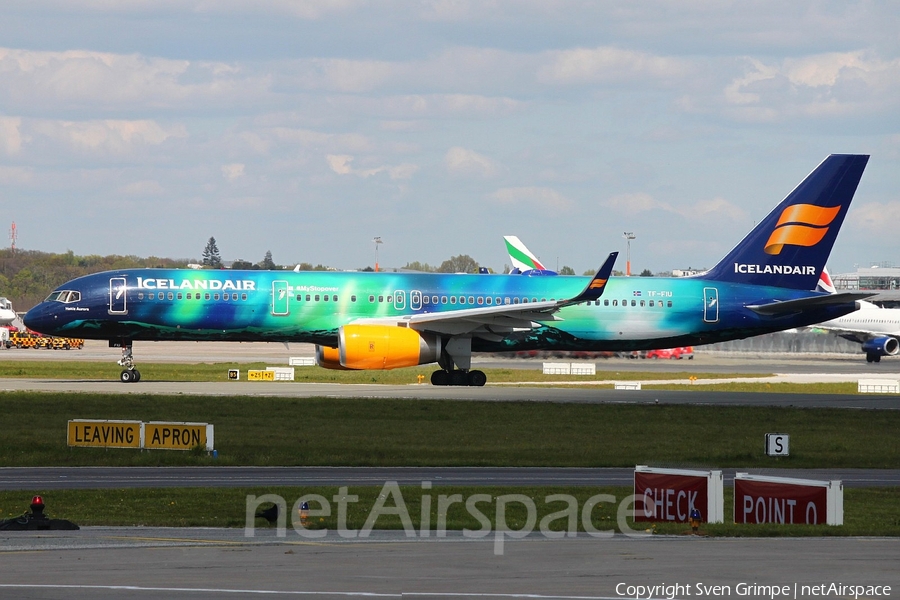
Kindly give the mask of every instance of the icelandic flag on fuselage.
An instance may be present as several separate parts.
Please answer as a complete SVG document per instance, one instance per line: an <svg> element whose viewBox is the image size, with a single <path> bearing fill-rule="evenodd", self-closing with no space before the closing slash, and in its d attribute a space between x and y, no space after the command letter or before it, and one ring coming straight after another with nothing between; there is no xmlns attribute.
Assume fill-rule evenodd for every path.
<svg viewBox="0 0 900 600"><path fill-rule="evenodd" d="M702 279L804 290L813 290L816 286L868 160L869 155L830 155L809 175L719 263L704 275Z"/></svg>

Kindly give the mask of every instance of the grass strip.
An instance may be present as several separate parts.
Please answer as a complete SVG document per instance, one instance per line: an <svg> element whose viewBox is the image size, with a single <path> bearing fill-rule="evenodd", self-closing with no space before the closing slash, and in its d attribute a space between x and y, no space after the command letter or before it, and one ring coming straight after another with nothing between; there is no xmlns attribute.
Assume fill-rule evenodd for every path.
<svg viewBox="0 0 900 600"><path fill-rule="evenodd" d="M896 468L900 461L900 411L890 411L780 407L548 403L544 402L486 402L435 400L180 396L83 393L0 392L4 426L0 428L0 464L7 466L306 465L357 466L517 466L632 467L637 464L718 468ZM66 442L67 421L71 419L115 419L149 421L203 422L214 423L218 460L203 453L67 447ZM791 434L791 457L775 458L764 456L764 434L774 432Z"/></svg>
<svg viewBox="0 0 900 600"><path fill-rule="evenodd" d="M330 515L310 518L308 528L335 530L338 526L338 510L336 498L342 491L337 486L316 487L232 488L221 489L193 488L0 492L0 518L18 517L27 509L32 493L43 495L48 517L68 519L82 526L213 527L244 527L248 497L281 497L291 515L288 540L301 538L290 531L294 505L304 495L317 494L330 504ZM590 512L592 526L600 531L620 531L617 514L621 504L633 491L627 487L552 487L548 488L439 486L426 490L416 486L399 486L396 492L385 487L352 486L343 491L359 500L347 503L347 529L361 529L378 501L389 511L402 505L419 537L423 529L434 530L439 524L438 509L443 505L447 530L481 530L485 526L466 505L466 500L481 495L475 506L496 531L497 498L506 495L525 495L533 501L536 512L535 531L546 517L546 530L563 531L572 526L561 512L573 505L552 496L564 495L574 499L577 514L575 528L584 533L583 510L588 499L597 494L610 494L616 501L602 500ZM844 526L750 525L733 523L733 488L724 488L725 524L702 524L701 533L710 536L743 537L795 536L900 536L900 490L894 488L844 489ZM627 518L627 527L643 532L677 535L690 533L689 525L676 523L636 523ZM506 499L505 521L510 529L521 530L528 521L528 509L520 500ZM399 515L382 514L373 523L375 529L404 529ZM258 517L253 524L260 529L273 526ZM310 509L317 510L323 505L311 500ZM269 502L252 506L269 507ZM422 504L427 506L423 520Z"/></svg>
<svg viewBox="0 0 900 600"><path fill-rule="evenodd" d="M615 380L622 381L683 379L687 384L691 376L704 379L719 379L737 376L723 373L599 371L594 376L544 375L540 369L485 369L488 379L491 383L537 382L598 381ZM113 363L86 361L0 361L0 378L84 379L117 380L121 369ZM347 371L331 370L318 367L295 367L295 381L307 383L331 383L399 385L417 383L419 375L423 375L428 382L434 367L428 365L385 371ZM265 370L268 364L260 363L140 363L139 368L144 381L226 381L228 369L239 369L245 379L247 370ZM768 376L758 374L738 375L752 378Z"/></svg>

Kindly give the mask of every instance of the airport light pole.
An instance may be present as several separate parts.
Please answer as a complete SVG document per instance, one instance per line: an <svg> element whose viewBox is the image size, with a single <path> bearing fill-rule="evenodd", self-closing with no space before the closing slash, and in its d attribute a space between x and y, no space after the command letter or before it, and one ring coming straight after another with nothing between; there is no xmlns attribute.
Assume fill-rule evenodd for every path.
<svg viewBox="0 0 900 600"><path fill-rule="evenodd" d="M626 240L626 276L631 276L630 261L630 242L636 238L633 232L624 232L623 236Z"/></svg>
<svg viewBox="0 0 900 600"><path fill-rule="evenodd" d="M381 236L373 238L373 241L375 245L375 266L374 268L375 272L379 272L378 253L378 246L383 243Z"/></svg>

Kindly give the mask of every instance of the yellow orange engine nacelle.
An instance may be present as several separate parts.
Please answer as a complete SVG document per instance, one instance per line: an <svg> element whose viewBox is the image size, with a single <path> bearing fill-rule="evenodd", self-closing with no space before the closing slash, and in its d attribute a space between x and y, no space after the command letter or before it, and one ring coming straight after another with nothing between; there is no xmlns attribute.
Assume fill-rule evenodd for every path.
<svg viewBox="0 0 900 600"><path fill-rule="evenodd" d="M347 368L341 365L340 360L339 349L325 346L316 345L316 362L318 366L328 369L341 370L347 370Z"/></svg>
<svg viewBox="0 0 900 600"><path fill-rule="evenodd" d="M343 367L349 369L386 370L436 362L440 354L440 337L421 333L410 328L386 325L347 325L340 328L339 333L338 363ZM330 352L323 352L323 358L329 356Z"/></svg>

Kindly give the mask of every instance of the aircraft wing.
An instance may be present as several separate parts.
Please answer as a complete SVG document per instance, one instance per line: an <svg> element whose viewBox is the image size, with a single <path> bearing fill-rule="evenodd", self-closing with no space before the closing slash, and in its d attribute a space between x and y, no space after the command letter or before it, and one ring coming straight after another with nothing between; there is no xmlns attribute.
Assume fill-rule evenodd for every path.
<svg viewBox="0 0 900 600"><path fill-rule="evenodd" d="M888 336L891 335L886 333L880 334L868 331L857 329L830 326L814 325L807 328L826 331L853 342L862 344L871 339Z"/></svg>
<svg viewBox="0 0 900 600"><path fill-rule="evenodd" d="M485 339L496 340L502 339L505 334L517 329L531 329L535 327L534 323L561 320L554 314L564 307L598 299L602 295L616 260L618 253L613 251L582 292L572 298L560 300L499 305L434 313L408 315L392 320L393 323L422 331L427 331L447 335L458 335L471 334ZM356 322L374 322L375 320L364 319Z"/></svg>
<svg viewBox="0 0 900 600"><path fill-rule="evenodd" d="M800 312L807 309L825 306L845 304L874 296L877 293L853 292L837 293L790 300L774 302L760 305L750 305L746 307L761 315L770 316L778 316Z"/></svg>

